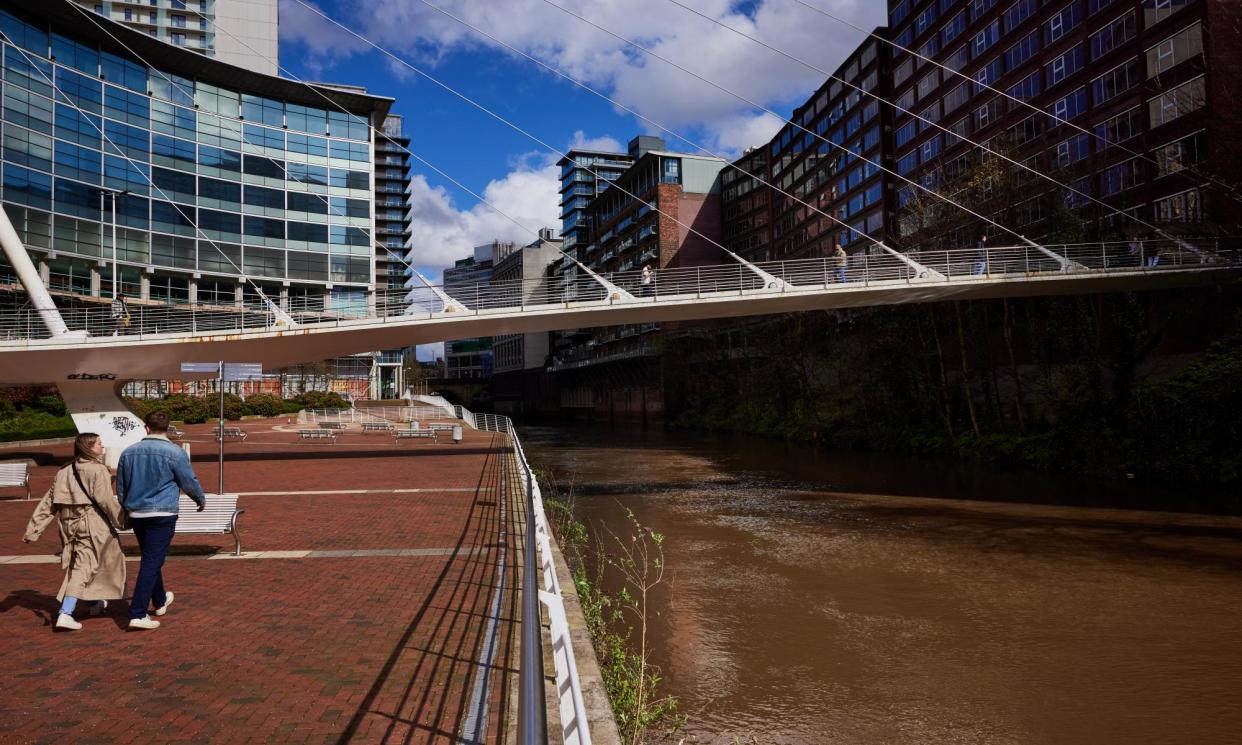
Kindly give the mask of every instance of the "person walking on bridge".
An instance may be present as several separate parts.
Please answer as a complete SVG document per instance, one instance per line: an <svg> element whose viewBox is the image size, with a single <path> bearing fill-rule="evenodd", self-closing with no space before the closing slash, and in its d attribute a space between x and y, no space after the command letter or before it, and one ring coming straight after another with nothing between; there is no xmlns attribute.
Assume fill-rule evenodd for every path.
<svg viewBox="0 0 1242 745"><path fill-rule="evenodd" d="M141 550L141 560L129 610L129 629L157 629L161 623L148 616L148 606L153 603L155 616L164 616L174 599L173 593L165 590L162 574L162 567L174 534L178 513L179 494L183 490L197 504L199 513L205 509L205 495L185 452L166 438L169 425L168 414L156 410L144 417L148 437L125 450L118 465L117 486L121 504L127 511Z"/></svg>
<svg viewBox="0 0 1242 745"><path fill-rule="evenodd" d="M985 233L980 235L976 245L976 261L972 273L975 275L982 275L986 272L988 259L987 252L987 235Z"/></svg>
<svg viewBox="0 0 1242 745"><path fill-rule="evenodd" d="M834 274L837 282L842 283L846 282L846 273L848 265L848 255L842 247L839 239L835 240L831 259L834 267Z"/></svg>
<svg viewBox="0 0 1242 745"><path fill-rule="evenodd" d="M60 564L65 574L56 598L62 602L53 628L59 630L79 630L83 625L73 618L80 600L93 601L88 611L91 616L99 615L107 606L107 600L123 598L126 579L125 559L117 529L126 527L123 511L113 491L111 474L103 462L104 449L99 434L81 433L75 438L73 460L56 474L53 484L39 503L27 526L23 542L37 541L53 520L57 520L62 547Z"/></svg>

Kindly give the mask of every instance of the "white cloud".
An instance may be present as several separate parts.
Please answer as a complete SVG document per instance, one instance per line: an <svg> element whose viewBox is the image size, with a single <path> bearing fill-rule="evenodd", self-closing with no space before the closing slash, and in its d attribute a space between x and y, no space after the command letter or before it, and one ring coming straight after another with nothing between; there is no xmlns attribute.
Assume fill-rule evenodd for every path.
<svg viewBox="0 0 1242 745"><path fill-rule="evenodd" d="M597 150L607 152L620 152L624 149L621 142L610 136L589 137L581 130L576 130L571 137L569 147L575 149Z"/></svg>
<svg viewBox="0 0 1242 745"><path fill-rule="evenodd" d="M279 0L279 31L281 44L295 44L304 46L308 53L301 58L313 77L321 77L323 72L339 62L370 49L366 43L334 25L295 0Z"/></svg>
<svg viewBox="0 0 1242 745"><path fill-rule="evenodd" d="M445 188L431 185L423 175L414 175L411 186L411 202L413 210L414 265L433 281L438 281L440 272L457 260L470 256L473 247L497 240L526 244L534 241L541 227L559 228L558 169L553 165L542 165L537 168L521 168L489 183L481 195L488 204L479 203L469 208L459 208Z"/></svg>
<svg viewBox="0 0 1242 745"><path fill-rule="evenodd" d="M620 104L670 129L692 132L708 150L734 152L760 131L753 128L762 112L738 97L783 114L817 87L861 41L861 33L788 0L762 0L743 13L732 0L684 0L684 4L709 17L756 38L824 72L809 68L665 0L633 0L624 4L590 0L506 0L502 6L466 0L345 0L334 11L335 18L379 45L427 69L455 51L486 49L513 56L515 64L535 66L431 7L439 7L497 39L611 96ZM363 43L315 17L297 0L281 0L282 41L301 45L315 64L326 66L360 51ZM815 4L868 30L884 21L884 4L873 0L815 0ZM617 37L628 38L719 86L715 87L634 48ZM590 26L569 13L580 15L607 31ZM739 133L735 129L740 123L753 129ZM651 129L650 125L636 123L636 129Z"/></svg>

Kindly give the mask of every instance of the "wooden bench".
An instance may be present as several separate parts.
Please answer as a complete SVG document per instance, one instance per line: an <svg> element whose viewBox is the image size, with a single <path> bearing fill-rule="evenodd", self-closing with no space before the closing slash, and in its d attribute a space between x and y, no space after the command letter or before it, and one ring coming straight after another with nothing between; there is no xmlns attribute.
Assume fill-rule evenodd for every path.
<svg viewBox="0 0 1242 745"><path fill-rule="evenodd" d="M431 423L427 428L434 432L444 432L451 433L454 429L460 425L444 423Z"/></svg>
<svg viewBox="0 0 1242 745"><path fill-rule="evenodd" d="M178 509L178 518L175 528L176 534L232 534L235 540L235 548L234 555L240 555L240 536L237 526L238 518L246 510L237 508L238 494L206 494L206 510L198 512L196 503L183 493L179 498ZM126 534L133 534L132 530L120 531Z"/></svg>
<svg viewBox="0 0 1242 745"><path fill-rule="evenodd" d="M327 429L303 429L297 431L300 440L328 440L334 444L336 440L336 433Z"/></svg>
<svg viewBox="0 0 1242 745"><path fill-rule="evenodd" d="M29 479L29 464L25 462L13 462L9 463L0 463L0 488L7 487L24 488L26 492L26 498L31 499L31 493Z"/></svg>
<svg viewBox="0 0 1242 745"><path fill-rule="evenodd" d="M381 432L391 432L395 430L395 428L393 424L385 422L362 422L361 426L363 433L376 431Z"/></svg>
<svg viewBox="0 0 1242 745"><path fill-rule="evenodd" d="M437 433L429 429L410 429L408 430L395 430L393 433L395 441L399 441L403 439L429 439L438 444L438 440Z"/></svg>
<svg viewBox="0 0 1242 745"><path fill-rule="evenodd" d="M183 438L185 434L184 430L177 428L176 426L170 425L167 431L167 435L170 440L179 440Z"/></svg>
<svg viewBox="0 0 1242 745"><path fill-rule="evenodd" d="M323 429L340 430L344 430L348 427L345 423L339 422L322 422L318 425Z"/></svg>
<svg viewBox="0 0 1242 745"><path fill-rule="evenodd" d="M222 434L224 441L245 441L248 435L247 433L239 428L233 427L225 427L220 434L217 435L217 442Z"/></svg>

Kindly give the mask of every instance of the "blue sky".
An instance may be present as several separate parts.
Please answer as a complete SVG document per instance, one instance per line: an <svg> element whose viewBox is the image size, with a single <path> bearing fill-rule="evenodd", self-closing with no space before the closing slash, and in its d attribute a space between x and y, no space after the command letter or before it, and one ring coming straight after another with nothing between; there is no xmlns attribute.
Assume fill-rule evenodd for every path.
<svg viewBox="0 0 1242 745"><path fill-rule="evenodd" d="M577 145L621 148L634 135L658 130L481 36L434 8L446 10L502 41L587 84L716 153L731 156L750 145L763 143L782 121L690 77L563 12L560 5L614 33L632 39L727 89L785 115L826 79L824 75L772 52L665 0L281 0L281 65L300 78L355 84L397 99L394 112L404 115L412 152L443 169L529 230L558 225L556 154L455 98L314 13L313 7L561 150ZM533 236L417 162L413 190L416 265L433 277L476 245L496 239L529 242ZM864 36L791 0L676 0L690 8L754 36L824 70L833 70ZM885 5L881 0L803 0L868 29L883 23ZM672 150L694 149L664 135Z"/></svg>

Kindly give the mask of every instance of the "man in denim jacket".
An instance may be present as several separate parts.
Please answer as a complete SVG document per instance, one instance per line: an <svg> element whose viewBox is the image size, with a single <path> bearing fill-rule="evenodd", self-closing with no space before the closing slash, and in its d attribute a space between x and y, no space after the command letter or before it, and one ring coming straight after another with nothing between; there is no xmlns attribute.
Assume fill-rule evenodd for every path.
<svg viewBox="0 0 1242 745"><path fill-rule="evenodd" d="M129 629L156 629L161 624L148 615L148 606L153 603L155 616L163 616L173 600L173 593L165 591L162 575L162 567L174 533L177 519L179 494L182 490L197 503L200 512L206 507L205 495L185 452L167 439L168 415L156 410L145 417L147 437L124 451L119 461L116 483L121 506L128 512L131 526L140 546L141 559L130 608Z"/></svg>

